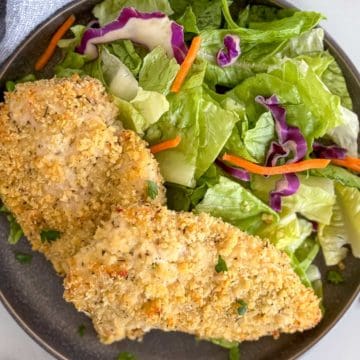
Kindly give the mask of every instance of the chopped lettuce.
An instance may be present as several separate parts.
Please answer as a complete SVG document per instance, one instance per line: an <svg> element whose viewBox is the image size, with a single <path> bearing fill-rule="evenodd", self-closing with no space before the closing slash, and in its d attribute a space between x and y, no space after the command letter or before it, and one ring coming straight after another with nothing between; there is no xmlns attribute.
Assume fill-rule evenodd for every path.
<svg viewBox="0 0 360 360"><path fill-rule="evenodd" d="M131 40L118 40L105 45L104 45L108 50L110 52L117 57L124 63L134 76L138 76L140 70L142 65L142 57L138 53L134 45Z"/></svg>
<svg viewBox="0 0 360 360"><path fill-rule="evenodd" d="M343 123L335 128L329 129L327 134L334 140L336 144L348 150L348 156L358 157L358 145L359 123L358 116L353 112L349 110L344 107L341 107L341 111Z"/></svg>
<svg viewBox="0 0 360 360"><path fill-rule="evenodd" d="M190 5L196 19L196 25L199 30L212 29L216 29L220 27L222 19L221 4L221 0L169 0L170 4L175 13L178 17L184 14Z"/></svg>
<svg viewBox="0 0 360 360"><path fill-rule="evenodd" d="M345 227L347 231L348 237L348 241L351 246L353 255L356 257L360 257L360 233L359 229L360 217L360 191L356 189L343 186L344 185L336 184L335 188L339 206L343 214L344 218Z"/></svg>
<svg viewBox="0 0 360 360"><path fill-rule="evenodd" d="M200 132L198 156L195 175L197 179L204 173L215 160L221 151L231 134L235 124L238 120L238 118L234 112L224 109L209 95L205 92L202 99L201 106L201 111L199 114L199 128Z"/></svg>
<svg viewBox="0 0 360 360"><path fill-rule="evenodd" d="M198 34L200 31L197 25L197 19L192 9L191 5L190 4L189 6L187 6L184 12L176 21L176 22L184 27L185 34L186 33L191 33Z"/></svg>
<svg viewBox="0 0 360 360"><path fill-rule="evenodd" d="M93 12L94 16L98 19L101 26L102 26L116 19L120 12L122 8L129 7L133 7L140 11L147 12L153 12L160 11L170 16L173 12L171 8L168 0L146 0L148 1L140 0L105 0L100 3L94 7Z"/></svg>
<svg viewBox="0 0 360 360"><path fill-rule="evenodd" d="M83 34L86 29L86 26L82 25L75 25L70 28L70 29L74 36L73 38L67 39L60 39L57 44L58 47L64 49L69 49L67 48L74 49L80 42Z"/></svg>
<svg viewBox="0 0 360 360"><path fill-rule="evenodd" d="M155 91L162 94L167 95L178 71L180 66L179 66L174 58L170 59L167 55L165 49L161 47L157 47L144 57L143 65L139 74L139 84L143 89L148 90Z"/></svg>
<svg viewBox="0 0 360 360"><path fill-rule="evenodd" d="M292 125L298 126L309 143L311 139L318 138L323 136L329 131L337 126L343 124L343 116L339 97L331 94L321 80L306 62L293 60L288 59L270 72L273 75L296 86L301 97L302 102L313 115L313 120L310 125L307 119L302 119L298 117L288 116L288 122Z"/></svg>
<svg viewBox="0 0 360 360"><path fill-rule="evenodd" d="M338 95L341 99L342 105L352 111L352 101L349 93L347 88L346 81L343 74L341 69L337 63L334 58L334 60L329 66L323 74L322 79L325 84L333 94Z"/></svg>
<svg viewBox="0 0 360 360"><path fill-rule="evenodd" d="M333 180L342 184L349 187L354 187L360 190L360 177L354 174L343 168L336 166L332 165L328 165L325 169L314 169L310 171L310 174L315 176L324 177Z"/></svg>
<svg viewBox="0 0 360 360"><path fill-rule="evenodd" d="M329 266L336 265L346 257L348 249L343 246L348 243L347 235L347 231L345 227L343 216L340 208L338 204L336 203L333 208L333 211L330 224L329 225L319 224L318 235L319 241L321 245L326 265Z"/></svg>
<svg viewBox="0 0 360 360"><path fill-rule="evenodd" d="M260 163L264 163L266 153L272 139L274 139L275 133L275 127L274 122L272 116L270 112L266 112L261 115L254 128L247 130L244 136L244 144L247 150L252 157L256 159L256 161Z"/></svg>
<svg viewBox="0 0 360 360"><path fill-rule="evenodd" d="M282 204L283 208L295 213L296 212L301 214L309 220L318 222L329 225L332 213L332 208L335 202L335 196L334 185L332 181L325 178L299 175L300 187L296 194L289 196L283 198ZM255 194L265 201L268 201L270 191L275 188L275 184L279 177L275 176L267 178L259 176L253 176L251 183L251 187Z"/></svg>
<svg viewBox="0 0 360 360"><path fill-rule="evenodd" d="M319 228L319 239L324 255L325 261L328 266L337 264L344 259L347 253L347 249L343 247L346 244L350 244L354 257L360 257L360 233L359 229L360 217L360 191L357 189L344 186L340 184L336 184L335 187L336 191L337 201L334 207L333 214L330 225L325 225L321 224Z"/></svg>
<svg viewBox="0 0 360 360"><path fill-rule="evenodd" d="M273 58L277 53L282 51L287 44L288 40L305 32L313 28L321 19L321 15L317 13L305 12L295 12L292 16L276 21L271 22L257 23L256 28L249 29L241 28L233 29L209 30L201 33L202 40L202 44L199 55L202 59L209 61L206 77L209 84L212 85L218 84L230 87L237 85L243 80L257 73L267 72L269 65L273 64ZM241 55L236 63L231 66L223 68L219 67L216 63L216 55L218 50L222 47L224 36L229 34L239 36L241 40Z"/></svg>
<svg viewBox="0 0 360 360"><path fill-rule="evenodd" d="M283 210L280 216L280 220L275 223L265 225L256 232L260 237L269 239L271 243L275 245L279 249L284 250L288 250L292 252L311 234L312 230L312 225L307 221L298 218L294 212L287 210Z"/></svg>
<svg viewBox="0 0 360 360"><path fill-rule="evenodd" d="M115 96L127 101L134 99L138 92L139 88L138 82L130 70L122 62L119 58L112 54L104 47L102 47L99 58L100 65L101 71L101 76L100 80L103 80L104 84L108 87L109 92Z"/></svg>
<svg viewBox="0 0 360 360"><path fill-rule="evenodd" d="M170 111L163 116L157 124L149 129L145 137L151 144L161 142L168 138L172 138L177 135L181 135L181 142L176 148L163 151L155 156L159 162L161 171L166 181L190 187L194 187L198 178L209 168L219 154L230 135L235 123L239 120L234 112L226 110L201 87L195 87L188 89L184 89L177 94L170 94L168 97L170 104ZM202 111L198 111L201 107Z"/></svg>
<svg viewBox="0 0 360 360"><path fill-rule="evenodd" d="M320 28L316 28L305 32L294 38L290 39L279 55L284 56L290 57L292 58L297 56L306 54L311 55L315 53L322 52L324 51L324 30Z"/></svg>
<svg viewBox="0 0 360 360"><path fill-rule="evenodd" d="M206 193L203 199L195 208L195 212L207 212L216 217L220 217L225 221L234 225L245 231L253 233L261 226L266 223L270 223L278 219L278 215L268 206L238 183L227 178L220 176L219 183L209 188Z"/></svg>
<svg viewBox="0 0 360 360"><path fill-rule="evenodd" d="M131 100L129 102L118 97L114 97L114 101L119 109L119 118L122 122L125 128L136 131L139 135L143 135L146 130L160 119L164 113L166 113L169 109L169 103L164 95L154 91L146 91L139 87L136 96Z"/></svg>
<svg viewBox="0 0 360 360"><path fill-rule="evenodd" d="M194 187L196 183L195 178L197 156L200 142L199 113L203 92L201 87L194 88L180 91L178 94L169 94L168 99L170 104L170 108L156 124L148 129L145 139L151 144L155 144L180 135L182 140L179 145L175 148L160 152L156 156L159 163L161 173L166 181L190 187Z"/></svg>

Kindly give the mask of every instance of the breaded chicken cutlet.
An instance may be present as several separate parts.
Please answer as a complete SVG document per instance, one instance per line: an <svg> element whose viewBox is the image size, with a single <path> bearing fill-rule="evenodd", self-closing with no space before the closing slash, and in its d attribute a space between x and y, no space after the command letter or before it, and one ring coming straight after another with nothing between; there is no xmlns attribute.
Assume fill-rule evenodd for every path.
<svg viewBox="0 0 360 360"><path fill-rule="evenodd" d="M15 216L34 249L43 252L59 273L66 272L66 260L92 239L96 229L102 220L107 220L115 206L126 206L151 200L148 196L147 188L149 179L158 185L158 196L152 202L159 205L165 201L164 190L157 163L143 141L134 132L121 130L121 123L117 121L118 111L100 82L94 79L75 76L69 79L42 80L30 83L18 84L13 92L5 93L5 103L0 105L0 195L6 206ZM47 237L50 232L52 238Z"/></svg>
<svg viewBox="0 0 360 360"><path fill-rule="evenodd" d="M279 251L271 244L256 237L248 235L221 220L205 214L176 213L160 206L143 205L119 210L97 230L94 241L88 246L82 249L69 262L69 271L64 281L66 300L73 303L77 309L90 316L102 342L109 343L126 338L136 339L152 329L186 332L205 339L224 339L230 341L254 340L266 335L277 335L281 332L292 333L314 327L321 319L319 300L311 289L304 286L292 269L287 255Z"/></svg>

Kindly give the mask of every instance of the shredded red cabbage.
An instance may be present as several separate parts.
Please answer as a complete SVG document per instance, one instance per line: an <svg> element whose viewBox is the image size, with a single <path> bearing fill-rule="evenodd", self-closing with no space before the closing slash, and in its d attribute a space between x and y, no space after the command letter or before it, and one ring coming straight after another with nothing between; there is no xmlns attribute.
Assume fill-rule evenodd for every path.
<svg viewBox="0 0 360 360"><path fill-rule="evenodd" d="M246 182L250 181L250 174L245 170L229 166L222 162L222 161L218 159L217 158L215 162L217 166L218 166L224 171L233 177L239 180L246 181Z"/></svg>
<svg viewBox="0 0 360 360"><path fill-rule="evenodd" d="M313 147L313 152L317 158L334 159L343 159L346 157L347 151L345 148L342 148L336 145L329 145L327 146L322 144L318 142L314 142Z"/></svg>
<svg viewBox="0 0 360 360"><path fill-rule="evenodd" d="M279 160L286 157L286 163L292 163L297 162L303 159L307 152L307 143L299 128L293 126L289 126L286 121L286 110L281 106L277 97L274 95L268 98L264 98L263 96L257 96L255 100L258 103L262 105L270 111L273 117L275 125L275 129L278 137L278 142L274 141L271 143L266 157L266 166L276 166ZM270 205L273 210L280 212L281 210L281 201L283 196L289 196L295 194L300 186L300 182L296 174L290 173L292 174L284 174L281 180L277 182L274 190L270 194ZM290 153L293 157L289 158Z"/></svg>
<svg viewBox="0 0 360 360"><path fill-rule="evenodd" d="M300 182L296 174L292 173L284 174L281 180L277 181L276 185L274 190L270 192L270 205L272 209L278 212L282 211L281 210L281 204L283 196L289 196L295 194L299 188Z"/></svg>
<svg viewBox="0 0 360 360"><path fill-rule="evenodd" d="M178 63L182 63L188 51L184 39L184 34L183 27L171 20L164 14L160 12L144 13L140 12L133 8L129 7L123 9L118 18L118 19L100 28L88 28L84 33L80 44L75 51L87 55L90 59L94 59L99 55L95 44L100 44L122 39L128 39L145 46L150 50L158 46L162 46L166 51L169 57L175 57Z"/></svg>
<svg viewBox="0 0 360 360"><path fill-rule="evenodd" d="M256 97L255 101L268 109L272 114L275 124L276 132L279 140L276 148L270 148L266 159L272 158L270 159L276 158L277 159L286 157L291 153L293 154L293 158L288 160L287 163L292 163L300 161L304 158L307 152L307 143L299 128L293 126L289 126L286 121L286 110L282 107L280 105L276 95L274 95L266 99L260 95ZM272 155L271 151L280 151ZM267 165L275 166L274 162Z"/></svg>
<svg viewBox="0 0 360 360"><path fill-rule="evenodd" d="M240 43L240 39L238 36L234 35L226 35L223 40L225 48L223 48L218 51L216 59L217 59L217 64L222 67L226 67L231 65L235 63L240 55L241 55Z"/></svg>

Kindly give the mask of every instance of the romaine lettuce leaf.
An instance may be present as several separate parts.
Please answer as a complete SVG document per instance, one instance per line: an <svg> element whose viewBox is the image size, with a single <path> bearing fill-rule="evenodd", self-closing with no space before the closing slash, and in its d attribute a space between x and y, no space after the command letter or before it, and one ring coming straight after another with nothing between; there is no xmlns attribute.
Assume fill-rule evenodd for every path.
<svg viewBox="0 0 360 360"><path fill-rule="evenodd" d="M70 29L74 36L73 38L67 39L60 39L57 44L58 47L64 49L73 49L78 45L79 45L83 34L86 29L86 26L82 25L75 25L70 28Z"/></svg>
<svg viewBox="0 0 360 360"><path fill-rule="evenodd" d="M195 187L195 179L196 165L200 139L199 114L203 91L202 87L197 87L183 90L176 94L170 94L168 98L170 105L170 110L160 119L158 123L148 129L145 139L151 144L155 144L180 135L182 140L179 145L175 148L160 152L156 156L159 163L161 173L166 181L190 187Z"/></svg>
<svg viewBox="0 0 360 360"><path fill-rule="evenodd" d="M327 88L313 70L303 61L291 60L289 58L269 73L296 86L301 97L302 102L313 115L313 122L311 127L298 117L294 118L288 116L287 121L292 125L298 126L307 140L322 137L329 131L337 126L342 125L344 121L339 97L330 93Z"/></svg>
<svg viewBox="0 0 360 360"><path fill-rule="evenodd" d="M310 171L310 174L315 176L324 177L333 180L342 184L349 187L354 187L360 190L360 177L351 173L347 170L343 168L336 166L332 165L328 165L325 169L314 169Z"/></svg>
<svg viewBox="0 0 360 360"><path fill-rule="evenodd" d="M195 188L190 188L175 184L170 183L166 183L166 190L167 204L169 208L176 211L189 211L197 205L204 196L208 187L205 183Z"/></svg>
<svg viewBox="0 0 360 360"><path fill-rule="evenodd" d="M177 16L178 17L186 12L189 5L192 7L192 10L196 18L196 24L199 30L212 29L216 29L220 27L222 18L221 5L221 0L169 0L171 6Z"/></svg>
<svg viewBox="0 0 360 360"><path fill-rule="evenodd" d="M270 112L264 112L260 117L256 123L254 128L250 129L245 132L244 139L244 144L247 150L252 157L256 159L256 161L260 163L264 163L266 153L272 139L274 139L275 133L275 128L274 121Z"/></svg>
<svg viewBox="0 0 360 360"><path fill-rule="evenodd" d="M281 52L281 57L287 56L292 58L301 55L318 53L324 51L324 30L320 28L316 28L305 32L296 37L290 39L284 48Z"/></svg>
<svg viewBox="0 0 360 360"><path fill-rule="evenodd" d="M282 207L288 211L300 213L307 218L307 219L329 225L332 214L332 208L335 202L335 194L333 181L324 178L299 175L300 183L300 187L296 194L282 198ZM272 176L268 178L265 178L261 176L252 176L251 187L254 193L264 201L268 201L270 191L275 188L275 184L279 177L277 176Z"/></svg>
<svg viewBox="0 0 360 360"><path fill-rule="evenodd" d="M347 244L348 240L344 222L344 218L340 208L338 204L336 203L333 208L333 211L330 224L329 225L319 224L318 234L318 238L321 245L322 250L326 265L329 266L336 265L346 257L348 249L342 246Z"/></svg>
<svg viewBox="0 0 360 360"><path fill-rule="evenodd" d="M358 157L358 145L359 127L359 123L358 116L353 112L344 107L341 107L341 111L343 123L335 128L328 131L328 135L334 140L336 144L348 150L348 156Z"/></svg>
<svg viewBox="0 0 360 360"><path fill-rule="evenodd" d="M151 144L161 142L168 138L172 138L177 135L181 135L181 143L176 148L164 151L156 155L157 160L159 161L161 172L166 181L190 187L194 187L197 179L209 168L221 151L224 145L230 136L233 128L235 124L238 120L238 116L233 112L222 108L219 103L208 94L205 88L201 87L184 88L177 94L170 94L168 97L170 104L170 111L164 115L157 124L149 129L145 137Z"/></svg>
<svg viewBox="0 0 360 360"><path fill-rule="evenodd" d="M202 45L199 53L199 57L209 62L206 77L208 84L212 86L216 84L232 87L238 84L243 80L257 73L266 72L269 66L274 63L274 55L282 50L287 44L288 40L299 35L315 26L321 19L321 15L317 13L297 12L291 16L274 22L257 23L257 29L252 29L240 28L228 30L229 29L203 31L201 34L202 40ZM223 45L224 35L231 34L239 36L241 40L241 55L236 63L231 66L223 68L218 66L216 62L216 54Z"/></svg>
<svg viewBox="0 0 360 360"><path fill-rule="evenodd" d="M184 32L187 33L191 33L198 34L200 31L197 26L197 20L190 4L189 6L187 6L184 12L176 21L176 22L184 27Z"/></svg>
<svg viewBox="0 0 360 360"><path fill-rule="evenodd" d="M289 8L285 9L278 8L273 6L259 5L255 5L251 6L247 6L239 15L239 21L243 23L244 27L249 27L251 23L261 22L272 21L288 17L294 14L297 10Z"/></svg>
<svg viewBox="0 0 360 360"><path fill-rule="evenodd" d="M352 101L349 93L347 87L345 79L341 69L337 63L335 59L329 66L322 76L322 80L332 93L336 95L340 96L342 105L352 111Z"/></svg>
<svg viewBox="0 0 360 360"><path fill-rule="evenodd" d="M284 209L280 215L280 219L278 222L263 226L258 230L256 234L263 238L266 238L279 249L283 250L287 249L291 252L294 252L307 237L311 234L312 230L312 225L307 221L298 218L295 212Z"/></svg>
<svg viewBox="0 0 360 360"><path fill-rule="evenodd" d="M167 55L165 49L161 47L157 47L145 56L139 75L139 84L143 89L148 90L155 91L162 94L167 95L179 69L179 66L174 58L170 59Z"/></svg>
<svg viewBox="0 0 360 360"><path fill-rule="evenodd" d="M135 47L131 40L118 40L105 45L104 45L108 50L110 52L121 60L133 74L136 78L138 76L140 69L142 65L142 60L141 56L137 52Z"/></svg>
<svg viewBox="0 0 360 360"><path fill-rule="evenodd" d="M320 249L320 245L318 244L317 240L311 237L310 237L303 241L302 244L295 250L295 255L300 263L300 265L303 269L303 270L307 272L307 271L317 255Z"/></svg>
<svg viewBox="0 0 360 360"><path fill-rule="evenodd" d="M142 136L146 130L160 119L164 113L166 113L169 109L169 103L164 95L154 91L146 91L139 87L136 96L129 101L127 101L118 97L114 97L114 100L119 109L119 120L121 120L125 128L133 130Z"/></svg>
<svg viewBox="0 0 360 360"><path fill-rule="evenodd" d="M101 76L99 80L103 81L104 85L108 88L109 92L115 96L127 101L134 99L138 92L139 88L138 82L130 70L122 62L119 58L109 52L106 47L101 47L100 54L98 60L101 71Z"/></svg>
<svg viewBox="0 0 360 360"><path fill-rule="evenodd" d="M100 3L94 7L93 12L94 16L98 19L101 26L102 26L116 19L119 14L120 10L125 7L133 7L140 11L147 12L152 12L159 11L163 12L168 15L171 15L173 12L171 8L168 0L109 0L105 0Z"/></svg>
<svg viewBox="0 0 360 360"><path fill-rule="evenodd" d="M272 209L238 183L220 175L219 183L209 188L206 193L204 198L195 208L196 213L207 212L214 216L219 217L228 222L238 227L242 230L253 233L261 226L277 220L279 216Z"/></svg>
<svg viewBox="0 0 360 360"><path fill-rule="evenodd" d="M344 223L347 233L347 238L352 250L353 256L360 258L360 230L359 226L360 222L360 191L356 189L347 187L337 183L335 187L338 203L344 217Z"/></svg>
<svg viewBox="0 0 360 360"><path fill-rule="evenodd" d="M236 123L239 119L237 115L233 112L224 109L207 93L205 91L201 103L201 110L199 113L199 127L200 133L198 155L195 176L198 179L210 166L215 160L223 148L229 138Z"/></svg>

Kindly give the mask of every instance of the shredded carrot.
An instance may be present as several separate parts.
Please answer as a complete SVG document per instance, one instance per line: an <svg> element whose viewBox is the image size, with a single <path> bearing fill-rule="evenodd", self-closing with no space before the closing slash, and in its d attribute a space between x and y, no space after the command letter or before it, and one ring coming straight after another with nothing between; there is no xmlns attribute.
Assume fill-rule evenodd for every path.
<svg viewBox="0 0 360 360"><path fill-rule="evenodd" d="M360 160L359 158L347 157L346 158L341 160L339 159L334 159L330 160L336 165L340 166L345 167L354 171L359 172L360 172Z"/></svg>
<svg viewBox="0 0 360 360"><path fill-rule="evenodd" d="M150 147L150 150L152 154L155 154L162 151L173 148L177 147L181 141L181 137L180 136L176 136L175 138L168 140L165 141L161 143L154 145Z"/></svg>
<svg viewBox="0 0 360 360"><path fill-rule="evenodd" d="M56 47L59 41L65 34L74 23L75 21L75 16L71 15L58 29L55 33L51 39L49 44L43 53L37 61L35 65L35 70L39 71L40 70L44 68L53 55L56 49Z"/></svg>
<svg viewBox="0 0 360 360"><path fill-rule="evenodd" d="M179 70L173 83L171 88L171 92L175 93L179 92L180 89L183 84L186 77L190 70L192 65L196 58L201 44L201 36L197 36L193 38L191 45L187 54L182 64L181 65Z"/></svg>
<svg viewBox="0 0 360 360"><path fill-rule="evenodd" d="M304 170L325 168L331 161L327 159L314 159L306 160L296 163L292 163L279 166L269 167L258 165L236 156L228 154L224 154L221 160L223 160L240 167L250 172L251 173L263 175L274 175L305 171Z"/></svg>

